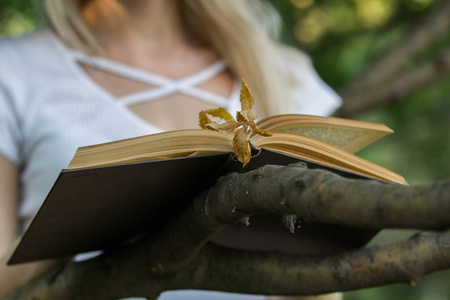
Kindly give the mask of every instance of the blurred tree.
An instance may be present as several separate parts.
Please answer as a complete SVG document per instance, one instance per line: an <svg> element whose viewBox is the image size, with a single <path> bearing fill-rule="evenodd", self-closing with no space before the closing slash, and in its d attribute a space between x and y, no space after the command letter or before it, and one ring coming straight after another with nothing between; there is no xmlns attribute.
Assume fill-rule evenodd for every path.
<svg viewBox="0 0 450 300"><path fill-rule="evenodd" d="M313 58L316 68L323 79L342 94L346 104L340 114L344 116L384 123L392 127L397 133L364 150L360 155L403 174L411 184L419 184L446 177L450 174L447 162L450 158L449 146L450 136L447 132L450 122L444 115L449 110L447 75L450 62L450 54L446 50L450 45L450 4L440 0L344 0L340 1L324 0L301 0L279 1L271 0L272 4L280 11L286 26L283 35L284 41L307 51ZM369 97L372 101L369 106L362 105ZM372 75L379 76L373 83L369 82Z"/></svg>

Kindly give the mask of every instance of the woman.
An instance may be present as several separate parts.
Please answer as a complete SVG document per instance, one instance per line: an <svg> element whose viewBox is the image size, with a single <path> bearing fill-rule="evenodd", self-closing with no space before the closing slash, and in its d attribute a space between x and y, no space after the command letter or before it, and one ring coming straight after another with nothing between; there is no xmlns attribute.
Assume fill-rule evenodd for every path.
<svg viewBox="0 0 450 300"><path fill-rule="evenodd" d="M16 231L22 232L38 209L60 170L67 166L77 147L167 130L196 127L198 111L223 105L230 111L239 110L239 78L245 78L256 98L256 110L260 116L286 112L326 115L332 112L339 106L340 100L316 75L309 61L303 54L278 44L270 39L265 26L272 29L276 16L272 10L258 1L188 0L46 0L45 5L50 25L23 37L0 40L0 171L0 251L3 255L0 270L0 296L10 293L60 265L60 261L40 262L14 267L5 267L5 262L14 248ZM200 299L198 294L181 294L182 298ZM176 294L166 293L160 298L173 300ZM219 294L207 294L205 299L219 299Z"/></svg>

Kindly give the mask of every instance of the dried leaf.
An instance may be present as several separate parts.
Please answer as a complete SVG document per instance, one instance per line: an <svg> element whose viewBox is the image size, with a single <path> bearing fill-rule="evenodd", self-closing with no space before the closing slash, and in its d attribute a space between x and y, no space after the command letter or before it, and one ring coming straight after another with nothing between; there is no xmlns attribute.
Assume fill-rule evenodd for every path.
<svg viewBox="0 0 450 300"><path fill-rule="evenodd" d="M244 124L240 122L230 121L232 122L227 122L219 124L214 122L207 124L206 123L206 128L211 129L217 131L221 133L228 134L230 133L238 127Z"/></svg>
<svg viewBox="0 0 450 300"><path fill-rule="evenodd" d="M251 150L250 145L247 140L247 126L244 126L238 130L235 135L233 141L233 146L234 146L237 157L238 160L243 163L243 167L244 166L250 161L251 155Z"/></svg>
<svg viewBox="0 0 450 300"><path fill-rule="evenodd" d="M208 124L212 123L212 121L210 120L205 112L205 111L201 110L199 114L199 126L203 129L207 129L206 126Z"/></svg>
<svg viewBox="0 0 450 300"><path fill-rule="evenodd" d="M234 117L224 108L220 107L216 109L211 109L205 110L205 114L206 113L212 116L221 118L228 122L235 121Z"/></svg>
<svg viewBox="0 0 450 300"><path fill-rule="evenodd" d="M241 109L242 111L247 109L251 109L254 104L255 101L253 96L249 88L244 80L245 79L242 79L240 95Z"/></svg>
<svg viewBox="0 0 450 300"><path fill-rule="evenodd" d="M240 100L242 109L236 114L237 121L227 112L225 108L210 109L200 112L199 117L199 124L201 128L213 130L226 134L228 134L235 131L235 135L233 140L233 144L238 160L242 162L244 166L250 161L251 155L251 147L250 143L247 139L249 128L250 127L251 131L265 136L269 136L273 135L269 131L265 131L258 128L255 122L257 116L251 109L255 101L249 88L243 79L242 79ZM216 123L208 118L207 114L224 119L227 122L220 124ZM243 127L238 130L236 129L241 126Z"/></svg>
<svg viewBox="0 0 450 300"><path fill-rule="evenodd" d="M237 118L238 122L242 122L249 123L253 122L256 120L257 116L253 111L249 109L247 109L237 112Z"/></svg>
<svg viewBox="0 0 450 300"><path fill-rule="evenodd" d="M272 133L269 131L262 130L257 127L256 123L253 122L248 124L250 127L252 132L257 133L263 136L272 136Z"/></svg>

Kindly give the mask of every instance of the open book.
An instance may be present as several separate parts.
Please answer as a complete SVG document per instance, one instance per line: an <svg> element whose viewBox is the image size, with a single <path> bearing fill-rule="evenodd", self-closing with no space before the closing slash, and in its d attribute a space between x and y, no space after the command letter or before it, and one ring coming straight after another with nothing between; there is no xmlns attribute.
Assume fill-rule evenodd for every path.
<svg viewBox="0 0 450 300"><path fill-rule="evenodd" d="M332 167L395 183L406 184L403 177L382 167L361 158L353 154L371 143L392 132L386 125L338 118L294 114L269 116L257 122L258 127L263 130L272 131L272 136L266 137L255 134L250 134L250 142L256 149L265 148ZM192 156L216 153L233 152L233 135L200 129L172 131L79 148L67 169L76 169L128 163L171 158Z"/></svg>
<svg viewBox="0 0 450 300"><path fill-rule="evenodd" d="M302 115L277 115L260 120L257 124L260 129L271 131L273 135L269 138L254 134L249 136L254 149L254 155L245 167L234 159L233 135L202 129L172 131L79 148L67 169L62 171L39 211L10 259L9 264L72 255L79 253L115 247L131 242L160 228L169 216L184 209L196 195L213 185L218 178L228 172L245 172L267 164L285 165L301 161L307 164L308 168L323 168L350 178L371 178L397 184L407 184L401 176L356 156L352 153L393 131L383 125L337 118ZM223 246L256 251L280 251L299 254L321 254L341 251L364 245L377 232L372 230L352 228L334 224L305 223L293 234L283 227L280 216L266 214L251 216L249 227L230 225L213 237L212 242Z"/></svg>

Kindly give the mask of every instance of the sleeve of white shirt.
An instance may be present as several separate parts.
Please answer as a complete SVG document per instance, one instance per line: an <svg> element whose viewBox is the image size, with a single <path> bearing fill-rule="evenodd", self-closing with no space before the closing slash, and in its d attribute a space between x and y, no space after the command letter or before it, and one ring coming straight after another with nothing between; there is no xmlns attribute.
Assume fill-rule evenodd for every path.
<svg viewBox="0 0 450 300"><path fill-rule="evenodd" d="M286 113L293 113L314 115L323 116L329 116L341 105L342 101L339 95L321 79L314 68L310 59L306 55L301 63L295 62L288 58L288 63L295 78L300 83L292 88L291 95L293 102Z"/></svg>
<svg viewBox="0 0 450 300"><path fill-rule="evenodd" d="M10 50L4 43L0 43L0 106L0 154L5 157L13 163L17 165L21 164L21 127L18 114L18 103L16 103L14 94L16 89L13 85L16 81L20 80L17 69L12 69L10 66L14 63L9 61L10 59L14 60L14 57L10 57Z"/></svg>

